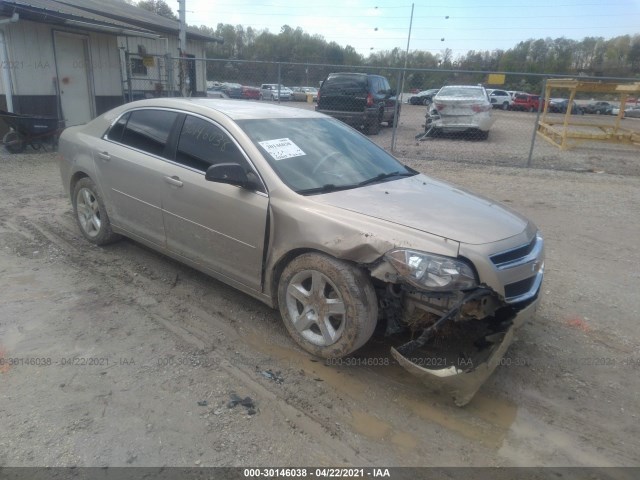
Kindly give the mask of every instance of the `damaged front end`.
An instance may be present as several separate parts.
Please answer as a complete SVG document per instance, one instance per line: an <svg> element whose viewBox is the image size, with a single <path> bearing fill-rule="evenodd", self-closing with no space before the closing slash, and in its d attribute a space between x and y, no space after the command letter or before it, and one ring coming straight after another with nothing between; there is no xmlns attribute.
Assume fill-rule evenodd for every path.
<svg viewBox="0 0 640 480"><path fill-rule="evenodd" d="M484 382L499 365L513 340L515 330L534 314L537 303L538 282L535 295L523 302L512 304L488 285L477 283L474 271L465 261L408 250L397 250L385 255L385 261L371 269L372 277L381 281L378 285L378 295L381 315L386 323L386 333L395 343L390 352L402 367L418 377L429 387L444 391L452 396L456 405L463 406L469 402Z"/></svg>

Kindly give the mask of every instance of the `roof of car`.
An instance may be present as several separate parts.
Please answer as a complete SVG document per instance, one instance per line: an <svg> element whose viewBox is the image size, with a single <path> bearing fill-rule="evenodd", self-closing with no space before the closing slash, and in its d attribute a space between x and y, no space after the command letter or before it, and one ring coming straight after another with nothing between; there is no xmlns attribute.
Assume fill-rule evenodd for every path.
<svg viewBox="0 0 640 480"><path fill-rule="evenodd" d="M214 110L234 120L278 118L319 118L325 116L314 111L287 106L274 105L270 103L254 102L242 100L196 98L160 98L137 101L122 106L132 108L154 107L182 109L207 115L207 110Z"/></svg>
<svg viewBox="0 0 640 480"><path fill-rule="evenodd" d="M370 73L352 72L333 72L335 73L330 73L328 77L343 76L349 76L368 77L382 77L382 75L374 74Z"/></svg>
<svg viewBox="0 0 640 480"><path fill-rule="evenodd" d="M448 85L444 86L439 90L437 95L439 95L442 93L446 93L446 90L451 89L462 89L479 90L483 90L483 86L467 85Z"/></svg>

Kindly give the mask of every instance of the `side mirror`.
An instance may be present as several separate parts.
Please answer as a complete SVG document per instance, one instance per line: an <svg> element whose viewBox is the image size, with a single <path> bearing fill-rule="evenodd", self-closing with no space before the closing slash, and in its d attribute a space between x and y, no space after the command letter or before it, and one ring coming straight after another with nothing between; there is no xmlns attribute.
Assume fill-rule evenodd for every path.
<svg viewBox="0 0 640 480"><path fill-rule="evenodd" d="M208 168L205 174L205 179L209 181L228 184L238 186L244 188L251 188L255 185L249 179L243 167L236 163L222 163L212 165Z"/></svg>

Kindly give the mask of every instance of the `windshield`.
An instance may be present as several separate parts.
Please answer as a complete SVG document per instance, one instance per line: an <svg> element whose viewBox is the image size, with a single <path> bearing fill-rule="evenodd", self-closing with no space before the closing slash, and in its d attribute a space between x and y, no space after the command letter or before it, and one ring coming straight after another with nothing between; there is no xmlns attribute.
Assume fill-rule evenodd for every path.
<svg viewBox="0 0 640 480"><path fill-rule="evenodd" d="M337 190L342 190L416 174L417 172L403 165L381 148L353 129L339 121L328 118L272 119L238 120L238 124L263 153L268 162L281 179L293 190L302 194L324 193Z"/></svg>

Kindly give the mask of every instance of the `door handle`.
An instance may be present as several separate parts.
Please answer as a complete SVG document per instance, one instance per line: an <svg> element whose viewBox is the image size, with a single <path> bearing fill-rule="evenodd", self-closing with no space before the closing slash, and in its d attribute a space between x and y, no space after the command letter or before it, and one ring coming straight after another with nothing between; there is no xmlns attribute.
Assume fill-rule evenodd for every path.
<svg viewBox="0 0 640 480"><path fill-rule="evenodd" d="M180 181L179 177L175 176L169 177L171 176L165 176L164 178L166 182L170 184L171 185L178 187L183 187L183 183L184 182Z"/></svg>
<svg viewBox="0 0 640 480"><path fill-rule="evenodd" d="M98 157L102 159L102 160L109 161L111 157L110 156L108 153L109 152L99 152L98 155Z"/></svg>

